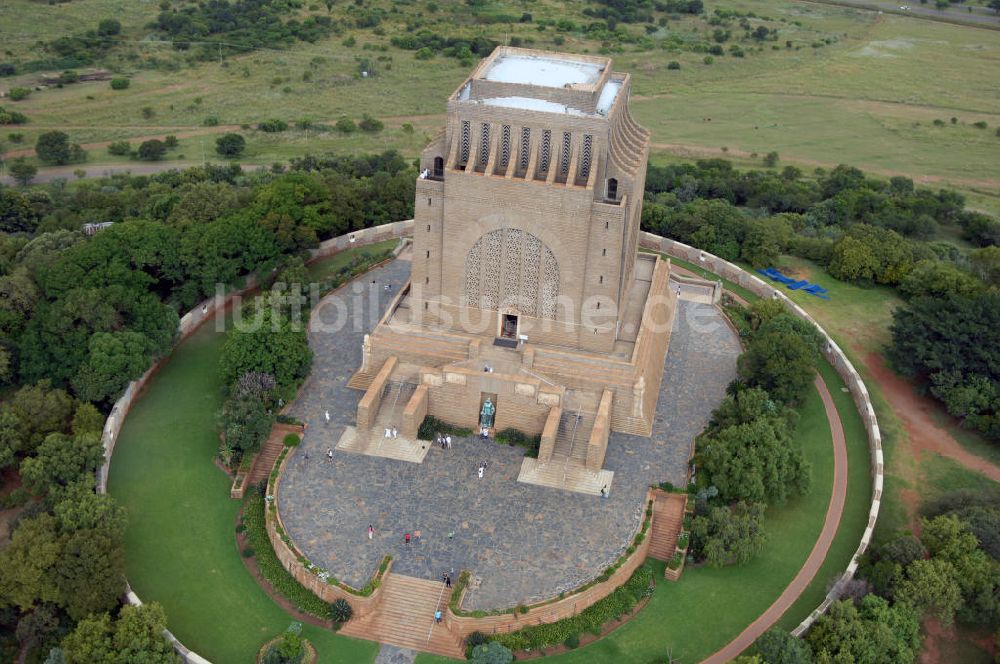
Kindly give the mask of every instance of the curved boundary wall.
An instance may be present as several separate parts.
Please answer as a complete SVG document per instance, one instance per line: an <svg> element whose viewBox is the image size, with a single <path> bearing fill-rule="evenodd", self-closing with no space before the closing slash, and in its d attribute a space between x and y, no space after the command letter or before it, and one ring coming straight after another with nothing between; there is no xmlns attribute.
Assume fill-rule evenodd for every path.
<svg viewBox="0 0 1000 664"><path fill-rule="evenodd" d="M818 607L792 631L793 636L801 637L840 595L840 588L854 577L860 558L870 544L878 516L884 479L884 462L880 430L868 390L856 369L842 350L822 327L798 305L778 289L740 267L713 255L685 244L646 232L640 232L640 245L695 264L747 289L762 298L779 299L798 317L811 323L818 329L824 340L823 354L844 381L862 418L868 438L873 479L873 490L867 525L855 553L843 574Z"/></svg>
<svg viewBox="0 0 1000 664"><path fill-rule="evenodd" d="M860 557L870 544L877 519L884 479L883 472L884 465L880 431L868 390L857 371L840 348L817 322L782 292L734 264L685 244L645 232L640 232L641 247L653 249L698 265L765 298L781 299L794 314L816 326L825 340L823 352L847 386L864 423L869 442L873 476L873 493L867 526L852 560L838 582L818 607L791 632L799 637L838 599L840 587L854 576ZM110 412L103 429L104 463L97 471L97 492L105 494L112 454L125 418L149 379L168 358L169 354L154 363L141 377L129 384ZM333 255L345 249L412 235L413 219L365 229L342 235L324 242L311 252L310 262ZM248 275L243 287L232 291L224 297L213 297L196 306L179 320L177 344L184 340L219 311L224 311L233 299L253 290L257 285L253 275ZM168 629L165 635L185 663L192 664L211 664L208 660L185 647ZM126 600L133 605L141 605L141 601L126 583Z"/></svg>
<svg viewBox="0 0 1000 664"><path fill-rule="evenodd" d="M106 493L111 459L124 420L149 379L169 357L169 353L154 363L141 377L129 383L121 397L117 400L105 422L102 437L104 452L104 462L97 472L97 493ZM323 242L311 252L310 262L333 255L345 249L404 237L412 234L413 220L406 220L360 230L333 238ZM206 300L192 309L180 319L175 346L188 337L204 323L214 318L217 312L224 311L234 299L257 288L256 278L252 274L247 276L242 288L233 290L223 297L217 296ZM165 636L186 664L212 664L208 660L185 647L169 630L165 630ZM129 604L138 606L143 603L126 582L126 599Z"/></svg>

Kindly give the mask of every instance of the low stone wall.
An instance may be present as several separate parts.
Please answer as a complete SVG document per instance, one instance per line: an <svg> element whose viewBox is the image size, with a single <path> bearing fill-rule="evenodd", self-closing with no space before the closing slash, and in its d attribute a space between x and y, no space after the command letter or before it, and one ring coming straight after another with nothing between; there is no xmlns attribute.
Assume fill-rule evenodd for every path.
<svg viewBox="0 0 1000 664"><path fill-rule="evenodd" d="M862 418L866 431L869 444L873 482L873 490L868 522L858 547L847 568L819 606L791 632L796 636L802 636L839 596L839 589L855 575L859 560L871 542L879 511L884 482L884 461L880 430L868 390L859 374L842 350L819 324L780 290L736 265L708 253L685 244L646 232L640 232L640 245L695 264L747 289L762 298L781 300L794 315L815 325L824 340L823 354L844 381Z"/></svg>
<svg viewBox="0 0 1000 664"><path fill-rule="evenodd" d="M637 568L646 561L655 516L650 518L649 526L642 541L620 567L603 582L599 582L582 591L548 603L530 605L527 613L516 612L478 617L456 615L451 609L445 612L444 621L448 629L459 638L463 639L469 634L476 631L486 634L510 632L544 623L550 623L573 616L609 595L628 580ZM653 496L650 490L646 496L645 503L648 507ZM644 510L643 521L647 518ZM462 600L460 596L459 606Z"/></svg>
<svg viewBox="0 0 1000 664"><path fill-rule="evenodd" d="M124 419L150 378L170 356L157 360L140 378L129 383L121 397L117 400L105 422L102 437L104 452L104 462L97 472L96 477L97 493L106 493L108 476L113 453ZM412 232L413 220L407 220L366 229L327 240L313 251L309 262L327 257L349 247L374 243L407 235ZM225 296L211 298L198 305L182 316L179 323L177 343L181 342L207 321L215 317L216 313L224 311L235 298L252 291L257 285L253 275L248 275L242 288L234 290ZM164 633L184 662L191 664L211 664L206 660L182 645L168 630ZM134 605L142 605L138 597L127 585L126 601Z"/></svg>

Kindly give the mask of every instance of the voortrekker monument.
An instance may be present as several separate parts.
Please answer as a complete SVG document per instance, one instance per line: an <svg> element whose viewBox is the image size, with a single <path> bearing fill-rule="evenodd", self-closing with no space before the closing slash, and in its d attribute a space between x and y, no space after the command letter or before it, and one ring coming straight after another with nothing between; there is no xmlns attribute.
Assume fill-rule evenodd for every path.
<svg viewBox="0 0 1000 664"><path fill-rule="evenodd" d="M650 135L629 114L630 76L612 71L611 59L500 47L485 59L447 100L447 124L422 153L416 190L411 277L364 343L363 362L349 384L366 391L357 408L357 427L345 432L340 449L421 462L428 446L416 439L419 426L428 415L455 426L493 432L511 429L542 438L537 458L524 458L518 481L593 494L611 490L614 475L603 467L610 432L650 435L677 301L668 284L670 261L636 252ZM400 437L384 438L382 432L396 426Z"/></svg>

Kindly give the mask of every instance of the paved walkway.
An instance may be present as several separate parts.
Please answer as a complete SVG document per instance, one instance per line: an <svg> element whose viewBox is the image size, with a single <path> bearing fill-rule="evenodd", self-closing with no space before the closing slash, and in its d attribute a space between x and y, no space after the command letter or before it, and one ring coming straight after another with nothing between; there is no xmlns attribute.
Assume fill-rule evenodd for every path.
<svg viewBox="0 0 1000 664"><path fill-rule="evenodd" d="M515 482L522 458L522 450L474 440L458 440L448 452L432 447L422 465L335 451L333 461L325 459L325 450L334 447L345 425L353 424L360 392L346 388L346 381L361 362L361 339L387 304L381 287L388 280L395 290L406 280L409 263L396 261L363 277L359 295L350 286L338 304L325 299L316 315L329 322L337 315L366 323L338 331L310 330L310 342L316 353L313 371L290 413L310 424L303 444L287 464L278 499L283 521L294 541L312 561L355 587L366 583L385 554L394 555L393 572L437 580L445 570L471 569L478 580L467 594L466 609L500 608L549 597L593 579L625 549L638 525L648 484L667 480L680 485L684 480L689 449L735 374L739 341L714 307L684 301L675 322L651 438L614 434L610 436L605 466L616 473L610 497L587 496ZM421 531L420 541L404 544L403 533ZM479 480L475 469L483 460L489 463L484 479ZM375 526L376 538L369 543L365 532L369 523ZM329 409L332 423L325 425L323 413Z"/></svg>
<svg viewBox="0 0 1000 664"><path fill-rule="evenodd" d="M836 406L824 381L817 375L814 382L823 402L825 412L831 431L834 450L834 476L832 493L824 521L823 528L808 557L792 581L770 607L726 646L704 660L704 664L724 664L735 658L754 643L762 634L775 624L799 597L813 579L824 561L838 529L845 502L848 485L848 466L845 436Z"/></svg>

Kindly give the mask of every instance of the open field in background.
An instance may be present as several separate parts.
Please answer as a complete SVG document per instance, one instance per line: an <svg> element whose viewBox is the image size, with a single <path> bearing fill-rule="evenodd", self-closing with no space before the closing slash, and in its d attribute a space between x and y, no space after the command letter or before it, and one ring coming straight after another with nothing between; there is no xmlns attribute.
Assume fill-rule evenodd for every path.
<svg viewBox="0 0 1000 664"><path fill-rule="evenodd" d="M808 168L846 163L883 175L903 173L931 185L955 184L981 209L1000 212L1000 181L995 168L1000 158L1000 98L994 77L1000 62L1000 32L806 2L733 0L708 3L708 8L738 9L769 17L779 30L778 43L766 42L744 58L716 57L710 66L703 63L704 54L625 46L625 52L613 54L616 68L633 73L633 114L653 131L654 152L692 157L719 156L759 164L751 155L778 151L783 163ZM468 25L468 10L460 6L430 14L422 4L406 5L383 21L384 37L358 29L282 51L263 50L175 71L138 69L122 57L121 69L134 76L130 90L113 92L104 81L41 91L11 106L30 115L30 124L0 132L5 151L31 147L40 132L60 127L83 144L171 133L225 131L201 126L207 116L216 116L222 125L254 124L270 117L332 121L344 115L358 120L363 113L391 119L384 134L346 136L293 131L273 136L251 135L246 162L268 163L313 150L365 151L395 148L412 157L443 122L444 101L469 71L454 58L415 59L413 52L390 47L384 52L364 48L385 46L419 12L429 29L448 35L531 38L537 48L597 52L600 43L528 24ZM147 36L142 27L158 10L154 3L90 0L51 6L25 0L9 0L0 11L0 39L17 51L25 35L54 37L73 25L85 25L112 14L124 22L123 38L136 39ZM517 16L529 10L536 19L566 16L581 24L590 20L580 12L588 4L582 1L522 3L497 0L486 11ZM652 38L676 37L688 41L710 27L702 18L684 17L659 30ZM167 46L148 44L137 48L141 58L177 59L181 56ZM209 137L179 151L189 162L200 163L202 142L210 157L215 143ZM358 78L358 57L374 60L378 70L374 78ZM113 163L103 147L91 149L91 163ZM8 130L25 134L21 147L6 140ZM397 131L406 121L416 126L413 135ZM354 48L342 44L348 35L357 38ZM0 80L5 88L27 77ZM680 62L681 70L667 70L670 60ZM335 8L335 19L350 7ZM987 130L971 126L985 120ZM814 49L812 43L832 42Z"/></svg>

